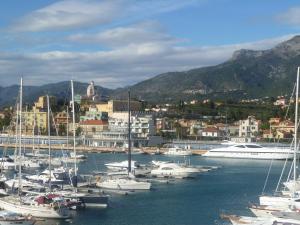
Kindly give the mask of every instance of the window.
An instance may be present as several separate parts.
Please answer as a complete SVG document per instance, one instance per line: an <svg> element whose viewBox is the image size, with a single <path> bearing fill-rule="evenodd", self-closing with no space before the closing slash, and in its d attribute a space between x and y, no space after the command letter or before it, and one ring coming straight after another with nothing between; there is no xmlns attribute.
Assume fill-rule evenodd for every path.
<svg viewBox="0 0 300 225"><path fill-rule="evenodd" d="M262 148L262 146L256 145L246 145L247 148Z"/></svg>
<svg viewBox="0 0 300 225"><path fill-rule="evenodd" d="M245 146L243 145L237 145L234 147L241 148L245 148Z"/></svg>

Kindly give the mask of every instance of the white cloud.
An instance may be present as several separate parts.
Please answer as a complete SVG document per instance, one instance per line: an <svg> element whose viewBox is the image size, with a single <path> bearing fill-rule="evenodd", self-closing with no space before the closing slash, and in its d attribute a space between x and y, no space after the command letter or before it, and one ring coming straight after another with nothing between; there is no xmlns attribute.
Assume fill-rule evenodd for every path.
<svg viewBox="0 0 300 225"><path fill-rule="evenodd" d="M85 81L94 80L99 85L112 88L129 85L143 80L164 72L175 71L181 71L204 66L214 65L222 62L230 58L233 52L242 48L253 49L267 49L293 36L288 34L287 36L246 43L242 43L230 45L194 47L186 47L167 44L159 40L150 42L129 44L125 46L112 49L93 52L81 52L53 51L38 53L28 53L24 54L0 52L0 77L2 86L16 83L16 76L24 75L25 83L30 84L41 84L73 79L80 81Z"/></svg>
<svg viewBox="0 0 300 225"><path fill-rule="evenodd" d="M114 47L127 45L132 44L137 44L153 42L175 43L181 41L167 34L161 24L157 22L153 21L147 21L130 26L126 27L119 27L94 34L85 34L83 33L79 34L75 34L68 37L68 39L75 42L88 43L97 43L106 45Z"/></svg>
<svg viewBox="0 0 300 225"><path fill-rule="evenodd" d="M93 0L66 0L64 1L59 1L50 5L32 12L24 17L19 19L12 25L11 30L19 32L20 31L38 31L57 30L77 28L98 24L105 24L110 22L122 15L122 9L124 6L124 0L105 0L100 2Z"/></svg>
<svg viewBox="0 0 300 225"><path fill-rule="evenodd" d="M120 23L125 19L132 19L134 20L147 17L159 13L163 13L180 9L197 3L205 0L157 0L153 1L137 0L101 0L103 1L95 0L62 0L64 1L59 1L40 9L38 9L18 19L11 25L10 30L16 32L36 32L54 30L66 30L75 29L97 25L105 25L109 24L118 19Z"/></svg>
<svg viewBox="0 0 300 225"><path fill-rule="evenodd" d="M291 8L290 8L286 11L277 15L276 18L279 22L285 23L287 24L299 26L300 24L300 7L293 7Z"/></svg>

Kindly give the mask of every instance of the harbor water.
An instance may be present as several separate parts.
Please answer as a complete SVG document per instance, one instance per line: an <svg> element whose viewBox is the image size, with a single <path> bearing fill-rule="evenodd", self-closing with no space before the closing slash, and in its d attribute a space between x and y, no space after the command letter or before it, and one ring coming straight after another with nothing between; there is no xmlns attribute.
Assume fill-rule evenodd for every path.
<svg viewBox="0 0 300 225"><path fill-rule="evenodd" d="M201 174L195 179L188 179L178 180L169 184L161 183L154 183L152 191L139 192L127 195L112 195L108 209L85 209L73 212L73 218L66 220L55 220L39 221L37 225L65 225L69 224L80 225L192 225L201 225L228 224L219 218L220 213L228 213L242 215L252 215L246 207L251 203L257 203L259 194L261 194L271 161L257 160L227 159L211 159L199 156L190 156L191 165L201 165L218 166L221 168L209 172ZM116 161L127 160L127 154L106 154L89 153L87 161L79 163L79 173L86 174L92 171L101 171L105 170L104 163ZM265 191L271 193L275 189L284 161L275 161L274 160ZM166 160L183 161L183 157L169 157L161 155L132 155L133 159L141 163L148 163L152 160Z"/></svg>

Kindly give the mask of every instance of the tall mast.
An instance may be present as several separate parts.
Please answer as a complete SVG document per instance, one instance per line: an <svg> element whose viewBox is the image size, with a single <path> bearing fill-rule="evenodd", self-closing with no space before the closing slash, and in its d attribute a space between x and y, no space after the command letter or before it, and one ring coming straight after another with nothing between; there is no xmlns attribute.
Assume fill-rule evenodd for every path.
<svg viewBox="0 0 300 225"><path fill-rule="evenodd" d="M69 108L68 105L66 110L67 114L67 124L66 129L67 143L67 150L69 150Z"/></svg>
<svg viewBox="0 0 300 225"><path fill-rule="evenodd" d="M18 127L19 119L19 103L17 103L16 110L16 118L15 133L15 148L14 155L14 159L17 159L18 151L18 137L19 127L18 129L19 125ZM15 163L15 171L17 170L17 166Z"/></svg>
<svg viewBox="0 0 300 225"><path fill-rule="evenodd" d="M130 89L128 92L128 172L130 175L131 171L131 104L130 100L131 102L130 95Z"/></svg>
<svg viewBox="0 0 300 225"><path fill-rule="evenodd" d="M296 181L297 177L296 170L297 150L297 139L298 117L298 103L299 85L299 79L300 67L298 67L297 75L296 90L296 96L295 113L295 120L294 135L295 139L294 144L294 168L293 166L294 172L294 193L295 195L296 187Z"/></svg>
<svg viewBox="0 0 300 225"><path fill-rule="evenodd" d="M74 95L74 91L73 80L71 80L71 84L72 100L72 121L73 119L72 123L73 127L72 126L73 130L73 143L74 159L74 166L75 172L74 170L75 178L75 183L74 181L75 185L74 185L76 189L77 185L77 163L76 146L76 137L75 120L75 108Z"/></svg>
<svg viewBox="0 0 300 225"><path fill-rule="evenodd" d="M32 152L34 155L35 147L35 134L36 120L36 116L35 107L34 110L34 119L33 123L32 136Z"/></svg>
<svg viewBox="0 0 300 225"><path fill-rule="evenodd" d="M20 85L20 95L19 112L20 123L19 126L19 186L18 190L20 196L21 193L22 186L21 179L21 160L22 144L22 110L23 92L23 78L21 78Z"/></svg>
<svg viewBox="0 0 300 225"><path fill-rule="evenodd" d="M50 108L49 95L47 95L47 118L48 134L48 139L49 155L49 186L51 192L51 140L50 133L51 135L50 130Z"/></svg>

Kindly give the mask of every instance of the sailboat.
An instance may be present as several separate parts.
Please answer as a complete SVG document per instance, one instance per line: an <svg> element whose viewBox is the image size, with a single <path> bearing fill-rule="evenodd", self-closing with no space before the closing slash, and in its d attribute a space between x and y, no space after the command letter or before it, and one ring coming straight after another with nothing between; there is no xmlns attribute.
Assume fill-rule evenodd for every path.
<svg viewBox="0 0 300 225"><path fill-rule="evenodd" d="M296 88L296 94L295 113L294 142L293 163L293 180L289 182L289 186L291 189L290 195L286 196L261 196L259 197L259 201L261 206L268 206L276 209L276 207L283 207L289 210L290 206L294 207L298 207L298 206L297 202L300 201L300 197L296 195L298 194L296 193L297 183L297 164L298 142L298 109L299 102L298 104L299 94L299 81L300 67L298 67L297 75ZM261 214L260 209L259 207L250 207L251 211L256 214ZM265 209L261 209L262 210L266 211ZM299 204L299 208L300 210L300 206Z"/></svg>
<svg viewBox="0 0 300 225"><path fill-rule="evenodd" d="M74 174L71 173L68 175L72 177L70 177L71 183L73 187L72 189L59 191L58 193L63 195L65 198L70 199L75 199L79 202L83 203L85 207L91 207L106 208L108 205L108 196L100 193L79 192L78 187L78 172L77 161L80 159L77 157L76 146L76 139L75 118L75 114L74 95L74 91L73 80L71 80L71 84L72 104L72 121L73 125L72 129L73 137L73 158L74 166L73 170Z"/></svg>
<svg viewBox="0 0 300 225"><path fill-rule="evenodd" d="M149 182L138 181L136 180L132 170L131 147L131 120L130 99L130 90L128 93L128 161L127 172L128 172L127 176L117 177L109 177L108 179L97 181L96 185L101 188L117 190L126 190L130 191L139 190L150 190L151 186L151 183Z"/></svg>
<svg viewBox="0 0 300 225"><path fill-rule="evenodd" d="M24 215L31 215L35 217L44 218L55 218L59 219L64 218L69 218L69 212L68 208L66 208L64 200L60 198L51 198L45 195L38 196L34 196L29 199L21 196L22 192L22 172L20 160L19 161L18 169L19 169L18 195L13 195L1 198L0 199L0 208L19 214ZM22 144L22 96L23 80L21 77L20 92L19 117L19 158L21 158ZM47 98L48 105L49 107L49 98ZM47 201L43 200L47 199Z"/></svg>

